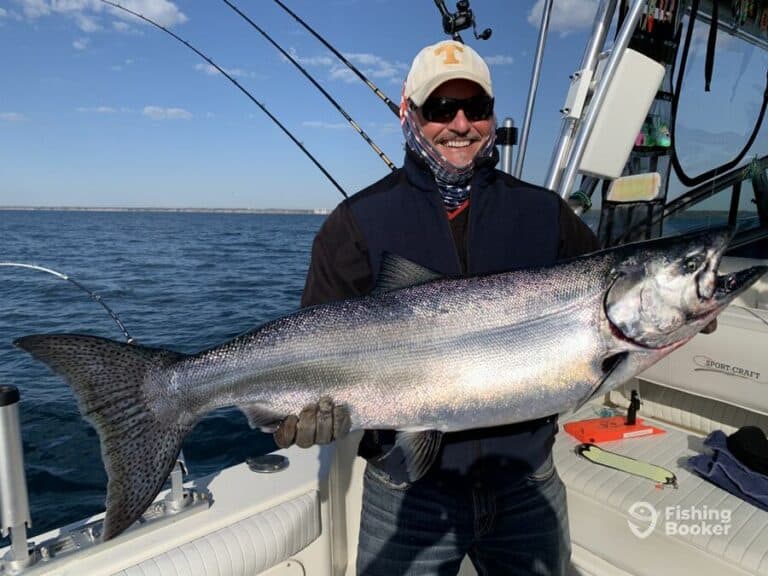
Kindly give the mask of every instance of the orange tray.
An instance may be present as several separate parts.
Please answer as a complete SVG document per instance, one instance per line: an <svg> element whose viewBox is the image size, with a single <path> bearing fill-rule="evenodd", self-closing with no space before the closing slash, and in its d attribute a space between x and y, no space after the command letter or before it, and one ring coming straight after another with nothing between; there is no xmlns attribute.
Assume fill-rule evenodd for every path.
<svg viewBox="0 0 768 576"><path fill-rule="evenodd" d="M641 437L665 433L664 430L644 423L641 418L636 418L636 422L633 426L625 424L626 416L615 416L611 417L582 420L565 423L563 427L566 432L583 443L596 443Z"/></svg>

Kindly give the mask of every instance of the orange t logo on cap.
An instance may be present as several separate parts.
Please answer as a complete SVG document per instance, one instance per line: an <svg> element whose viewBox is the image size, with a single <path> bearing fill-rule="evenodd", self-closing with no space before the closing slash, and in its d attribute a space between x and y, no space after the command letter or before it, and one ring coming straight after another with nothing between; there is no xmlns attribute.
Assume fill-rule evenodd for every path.
<svg viewBox="0 0 768 576"><path fill-rule="evenodd" d="M435 55L438 56L444 52L446 56L443 62L445 64L460 64L460 61L456 58L455 51L463 52L463 47L451 44L445 44L435 49Z"/></svg>

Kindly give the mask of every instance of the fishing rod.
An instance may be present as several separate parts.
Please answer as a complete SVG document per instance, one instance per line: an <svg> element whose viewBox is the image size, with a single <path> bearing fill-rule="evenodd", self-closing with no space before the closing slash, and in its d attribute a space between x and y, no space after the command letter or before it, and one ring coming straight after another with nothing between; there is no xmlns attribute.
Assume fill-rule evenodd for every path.
<svg viewBox="0 0 768 576"><path fill-rule="evenodd" d="M141 14L109 0L99 0L103 3L123 11L148 23L160 29L190 49L212 66L233 84L266 114L304 153L339 191L345 198L349 198L347 194L341 186L320 163L292 133L260 102L245 88L236 80L210 58L187 41L165 27L145 16Z"/></svg>
<svg viewBox="0 0 768 576"><path fill-rule="evenodd" d="M365 76L347 59L335 48L301 18L287 7L281 0L274 0L281 8L291 16L327 48L354 73L386 104L395 116L400 117L399 107Z"/></svg>
<svg viewBox="0 0 768 576"><path fill-rule="evenodd" d="M115 322L125 337L128 344L135 342L133 338L115 312L104 302L100 296L85 287L77 281L67 275L49 268L36 265L12 262L0 262L0 267L15 267L40 271L50 274L58 278L68 281L76 287L88 294L90 298L101 305Z"/></svg>
<svg viewBox="0 0 768 576"><path fill-rule="evenodd" d="M247 22L277 49L284 56L296 66L299 70L326 98L360 135L387 165L392 171L396 170L396 166L392 162L386 155L373 141L369 136L352 118L340 105L299 63L293 56L286 51L269 35L250 18L229 0L222 0L226 5L234 11Z"/></svg>

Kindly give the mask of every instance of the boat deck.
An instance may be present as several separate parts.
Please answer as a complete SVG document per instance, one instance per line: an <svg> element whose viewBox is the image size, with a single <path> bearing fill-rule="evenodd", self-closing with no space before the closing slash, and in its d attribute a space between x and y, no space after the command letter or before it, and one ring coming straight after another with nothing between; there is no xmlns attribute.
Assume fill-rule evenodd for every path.
<svg viewBox="0 0 768 576"><path fill-rule="evenodd" d="M746 574L768 575L768 513L723 490L692 472L687 465L688 457L705 452L702 435L644 415L647 422L665 430L665 434L616 441L600 444L604 449L667 468L676 474L680 488L658 487L649 480L598 465L576 455L574 449L580 442L562 431L557 438L554 453L559 473L567 487L571 536L574 546L574 563L587 574L602 572L596 565L592 570L580 562L578 549L585 549L593 562L596 558L632 575L683 574L741 575ZM659 515L656 526L649 536L640 539L629 528L629 507L638 502L650 503ZM681 534L684 530L697 531L702 523L712 526L722 525L721 534ZM567 420L596 418L595 405L588 405ZM681 520L678 515L689 511L698 514L709 514L710 520ZM668 521L687 528L666 530ZM642 522L633 521L636 525L643 526Z"/></svg>

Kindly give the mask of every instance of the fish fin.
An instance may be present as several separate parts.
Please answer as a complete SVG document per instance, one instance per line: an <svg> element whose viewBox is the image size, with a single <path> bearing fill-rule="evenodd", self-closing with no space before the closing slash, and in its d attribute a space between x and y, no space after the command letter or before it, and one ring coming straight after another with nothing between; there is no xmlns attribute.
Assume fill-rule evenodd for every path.
<svg viewBox="0 0 768 576"><path fill-rule="evenodd" d="M185 356L171 351L118 342L93 336L65 335L38 335L23 337L14 342L68 381L77 399L81 413L95 427L100 439L102 456L108 479L103 539L107 540L121 533L140 517L158 494L177 460L183 439L194 424L178 420L179 409L172 404L179 400L171 385L171 372L167 368Z"/></svg>
<svg viewBox="0 0 768 576"><path fill-rule="evenodd" d="M608 391L618 384L617 380L610 377L619 374L621 369L625 364L629 357L629 351L621 351L607 356L603 359L601 364L603 372L603 376L591 393L585 396L573 410L573 413L577 411L591 399Z"/></svg>
<svg viewBox="0 0 768 576"><path fill-rule="evenodd" d="M442 278L444 276L403 257L387 252L383 252L376 286L371 293L376 294L380 294Z"/></svg>
<svg viewBox="0 0 768 576"><path fill-rule="evenodd" d="M435 430L414 432L397 432L394 449L399 448L403 456L403 460L409 481L413 482L425 475L437 457L440 449L443 433Z"/></svg>
<svg viewBox="0 0 768 576"><path fill-rule="evenodd" d="M271 433L275 431L279 423L284 417L266 409L261 405L256 403L236 406L246 415L249 426L253 429L259 428L263 432Z"/></svg>

